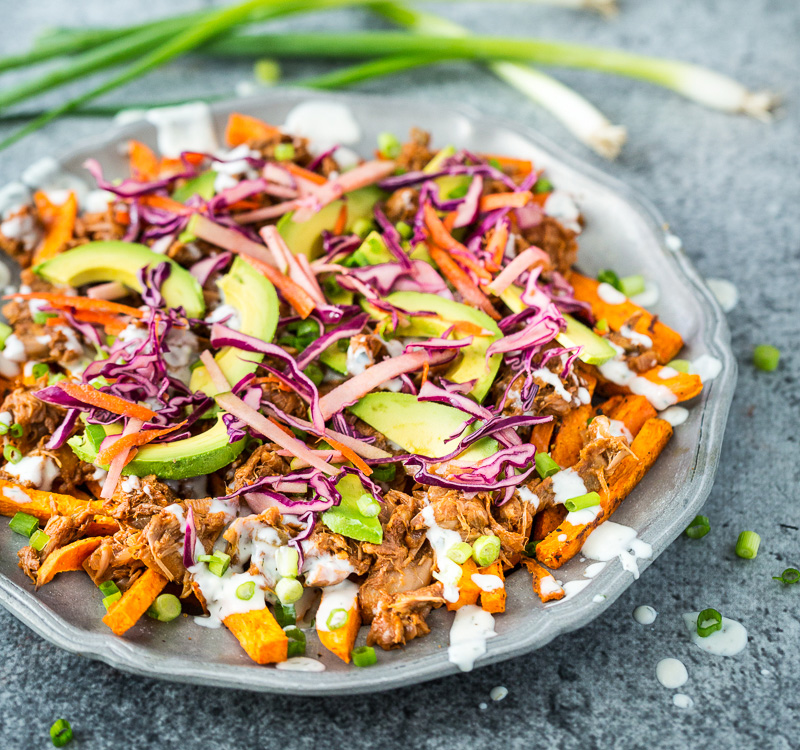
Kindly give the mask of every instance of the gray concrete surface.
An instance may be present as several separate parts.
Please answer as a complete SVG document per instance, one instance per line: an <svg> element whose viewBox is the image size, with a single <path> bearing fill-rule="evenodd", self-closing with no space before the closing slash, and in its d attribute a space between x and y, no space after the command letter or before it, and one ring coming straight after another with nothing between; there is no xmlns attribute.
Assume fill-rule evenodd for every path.
<svg viewBox="0 0 800 750"><path fill-rule="evenodd" d="M623 15L609 23L594 16L513 3L441 5L444 12L485 33L534 34L605 44L708 64L755 87L769 87L785 95L786 106L772 125L711 112L652 86L590 73L564 72L560 77L593 98L613 119L630 127L630 142L619 161L608 166L584 150L547 115L480 70L453 66L364 85L365 90L468 103L487 113L535 125L554 140L638 188L660 208L704 275L731 279L743 295L729 318L740 371L718 478L706 508L714 530L701 542L679 538L602 618L537 653L461 676L370 697L317 699L254 695L133 678L48 645L4 612L0 612L0 746L13 749L49 747L48 728L55 717L66 716L75 727L75 748L361 748L405 746L416 748L658 748L662 750L702 747L789 750L800 746L800 585L787 589L770 579L790 564L800 568L800 476L797 445L800 249L800 44L800 6L785 0L623 0ZM3 54L24 48L38 29L60 23L116 23L148 17L157 7L125 0L40 0L30 3L3 1ZM250 74L247 64L209 64L195 58L178 63L107 98L115 102L232 92L233 84ZM683 634L680 613L711 606L746 624L751 637L748 649L736 658L710 658L691 645ZM107 127L106 121L70 119L61 122L0 155L0 178L10 180L30 161ZM695 700L694 709L679 710L655 678L656 663L667 655L684 660L691 676L683 691ZM775 343L784 353L779 371L769 375L754 370L749 359L754 344ZM739 530L757 530L764 539L756 561L740 561L732 551ZM355 11L301 21L307 29L371 22ZM639 603L653 605L660 613L653 627L636 624L630 614ZM506 700L493 704L488 691L500 684L510 689ZM295 65L286 69L293 74L325 70L323 65ZM170 10L196 8L200 2L172 0Z"/></svg>

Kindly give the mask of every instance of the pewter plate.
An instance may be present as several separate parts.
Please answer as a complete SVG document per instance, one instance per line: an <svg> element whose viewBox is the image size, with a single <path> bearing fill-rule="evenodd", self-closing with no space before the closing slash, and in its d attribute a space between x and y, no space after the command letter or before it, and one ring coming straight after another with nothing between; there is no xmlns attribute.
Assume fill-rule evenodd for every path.
<svg viewBox="0 0 800 750"><path fill-rule="evenodd" d="M615 521L634 527L657 555L666 549L702 506L711 489L719 459L726 419L737 374L724 315L684 253L668 248L666 226L654 207L627 187L583 163L523 126L490 120L472 111L373 96L313 94L283 90L212 107L220 134L229 111L242 111L279 124L294 105L313 97L346 103L363 131L360 154L369 157L380 132L390 131L402 136L414 125L432 131L434 143L533 159L559 187L573 193L586 219L587 228L581 238L580 268L591 274L607 266L657 280L663 294L653 311L685 337L687 359L707 353L722 361L722 371L690 406L690 418L680 427L654 468L614 516ZM446 657L451 613L438 609L430 618L432 633L401 650L378 653L378 664L368 669L349 668L320 646L311 633L308 654L319 655L327 670L321 673L288 672L253 664L226 629L211 630L197 626L187 617L166 626L144 617L124 638L114 637L100 621L104 612L96 588L83 573L66 573L36 593L15 563L20 538L0 523L0 603L41 636L60 647L140 675L185 682L280 693L317 695L371 692L436 678L459 671ZM477 667L538 649L560 635L578 629L600 615L635 579L614 560L575 597L544 607L532 593L529 575L520 571L508 577L508 612L495 618L498 635L488 641L487 653L476 662ZM131 136L155 145L155 129L144 122L110 130L104 137L82 145L57 160L68 171L88 179L81 165L89 155L98 158L108 175L125 175L125 165L118 146ZM557 573L565 581L582 578L585 565L575 558Z"/></svg>

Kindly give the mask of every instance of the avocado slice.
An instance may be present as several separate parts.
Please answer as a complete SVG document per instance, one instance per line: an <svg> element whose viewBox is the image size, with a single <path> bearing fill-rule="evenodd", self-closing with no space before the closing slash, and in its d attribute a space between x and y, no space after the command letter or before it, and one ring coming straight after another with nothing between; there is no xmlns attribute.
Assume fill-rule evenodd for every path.
<svg viewBox="0 0 800 750"><path fill-rule="evenodd" d="M188 180L173 192L172 197L174 200L184 203L191 197L198 194L202 199L208 201L215 195L215 182L217 175L216 171L210 170L200 174L197 176Z"/></svg>
<svg viewBox="0 0 800 750"><path fill-rule="evenodd" d="M206 309L200 284L188 271L166 256L153 252L145 245L114 240L91 242L66 251L36 266L33 271L50 283L78 287L88 284L115 281L140 294L143 289L136 275L143 268L166 262L171 265L171 272L161 289L166 304L170 307L182 306L190 318L202 318Z"/></svg>
<svg viewBox="0 0 800 750"><path fill-rule="evenodd" d="M434 294L405 291L390 294L386 299L389 303L409 312L420 311L433 311L440 317L409 316L409 325L398 329L395 333L402 336L441 336L454 322L463 321L475 324L492 333L482 336L475 336L471 345L461 350L463 357L445 373L445 377L454 382L477 380L470 393L480 402L486 397L502 361L501 355L494 355L487 362L486 353L492 343L503 336L495 321L483 312L469 306ZM388 313L369 308L372 317L388 319ZM470 334L457 330L453 333L456 339L464 338Z"/></svg>
<svg viewBox="0 0 800 750"><path fill-rule="evenodd" d="M363 485L356 475L346 474L337 482L336 487L341 494L341 503L322 514L322 520L331 531L356 540L380 544L383 538L382 528L378 518L365 516L358 507L358 503L362 496L366 496L374 501L373 496L364 489Z"/></svg>
<svg viewBox="0 0 800 750"><path fill-rule="evenodd" d="M231 463L244 449L246 437L232 444L221 415L210 429L198 435L186 439L158 445L145 445L138 450L135 458L123 468L123 475L145 476L152 474L164 479L184 479L211 473ZM77 435L69 439L68 443L77 456L82 460L96 465L97 454L100 444L107 435L120 433L123 429L119 424L105 425L87 425L84 435Z"/></svg>
<svg viewBox="0 0 800 750"><path fill-rule="evenodd" d="M285 214L277 224L277 229L293 253L306 255L311 261L322 254L322 231L332 231L345 200L337 200L325 206L305 222L293 222L293 213ZM372 218L374 205L385 196L385 193L375 186L369 186L347 193L346 204L348 208L346 230L351 232L354 223L360 219Z"/></svg>
<svg viewBox="0 0 800 750"><path fill-rule="evenodd" d="M616 356L616 352L608 341L568 314L562 314L567 325L566 329L557 335L556 340L564 347L569 348L579 346L583 347L578 358L586 364L595 365L603 364ZM504 303L515 313L521 312L527 307L521 299L522 289L513 285L507 288L500 296Z"/></svg>
<svg viewBox="0 0 800 750"><path fill-rule="evenodd" d="M276 292L272 284L241 257L236 256L230 271L217 282L225 303L236 309L240 317L240 332L270 343L274 336L279 316L279 305ZM232 386L248 374L255 371L263 355L242 351L233 347L224 347L214 357ZM201 366L193 371L190 383L191 391L202 391L211 397L220 393L214 386L205 366Z"/></svg>
<svg viewBox="0 0 800 750"><path fill-rule="evenodd" d="M433 458L440 457L452 452L458 444L458 439L446 440L458 432L468 418L464 412L444 404L420 401L412 394L385 392L374 392L363 397L355 404L349 407L349 411L410 453L416 453ZM472 445L458 459L476 461L494 454L499 447L493 438L484 438Z"/></svg>
<svg viewBox="0 0 800 750"><path fill-rule="evenodd" d="M338 347L339 342L335 342L321 353L319 357L320 361L335 371L343 375L347 375L347 352L341 351Z"/></svg>
<svg viewBox="0 0 800 750"><path fill-rule="evenodd" d="M353 257L360 266L378 265L394 261L394 258L388 249L381 235L376 231L371 231L366 237L358 249L353 253Z"/></svg>

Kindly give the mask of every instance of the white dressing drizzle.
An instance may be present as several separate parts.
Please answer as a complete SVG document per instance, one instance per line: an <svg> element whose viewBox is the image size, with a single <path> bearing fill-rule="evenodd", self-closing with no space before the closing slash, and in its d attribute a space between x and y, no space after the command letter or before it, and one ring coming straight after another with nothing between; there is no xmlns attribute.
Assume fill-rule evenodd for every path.
<svg viewBox="0 0 800 750"><path fill-rule="evenodd" d="M481 591L488 592L494 591L504 587L504 582L499 576L488 574L480 574L476 573L471 575L471 579L478 587Z"/></svg>
<svg viewBox="0 0 800 750"><path fill-rule="evenodd" d="M739 299L739 295L737 287L731 282L727 280L718 278L709 278L705 281L725 313L730 312L737 306Z"/></svg>
<svg viewBox="0 0 800 750"><path fill-rule="evenodd" d="M658 613L654 608L648 605L640 605L633 612L633 618L639 625L649 625L655 622Z"/></svg>
<svg viewBox="0 0 800 750"><path fill-rule="evenodd" d="M662 686L668 689L673 689L683 686L688 680L688 673L686 667L680 660L673 658L665 658L658 662L656 669L656 676Z"/></svg>
<svg viewBox="0 0 800 750"><path fill-rule="evenodd" d="M663 410L677 402L677 396L666 386L658 384L640 376L629 368L624 358L624 350L610 342L617 353L616 357L597 367L605 379L618 385L627 386L632 393L643 396L658 410Z"/></svg>
<svg viewBox="0 0 800 750"><path fill-rule="evenodd" d="M16 463L6 463L3 467L3 471L10 475L17 477L20 481L30 483L40 490L49 491L52 487L53 482L60 474L60 469L52 459L43 455L32 455L24 457Z"/></svg>
<svg viewBox="0 0 800 750"><path fill-rule="evenodd" d="M699 375L704 384L712 380L718 376L722 368L722 362L717 358L711 355L704 354L691 362L690 371L691 373Z"/></svg>
<svg viewBox="0 0 800 750"><path fill-rule="evenodd" d="M645 283L645 287L644 291L631 297L630 300L641 307L649 308L657 304L660 298L660 290L658 285L654 281L647 280Z"/></svg>
<svg viewBox="0 0 800 750"><path fill-rule="evenodd" d="M7 486L2 488L2 491L5 496L17 503L28 503L32 502L32 498L21 489L17 487L9 487Z"/></svg>
<svg viewBox="0 0 800 750"><path fill-rule="evenodd" d="M163 157L176 158L184 151L215 153L219 147L209 106L203 102L191 102L182 105L162 107L147 110L145 118L157 128L158 149Z"/></svg>
<svg viewBox="0 0 800 750"><path fill-rule="evenodd" d="M587 489L579 474L573 468L566 468L553 475L552 480L552 486L555 497L555 504L563 504L568 500L583 495L587 493Z"/></svg>
<svg viewBox="0 0 800 750"><path fill-rule="evenodd" d="M607 562L596 562L587 566L584 572L584 576L588 578L593 578L600 574L607 566Z"/></svg>
<svg viewBox="0 0 800 750"><path fill-rule="evenodd" d="M490 638L496 636L494 619L491 614L482 610L479 606L470 604L462 607L456 611L454 620L450 632L450 645L448 649L448 658L450 662L456 664L462 672L467 672L472 670L476 659L486 653L486 641Z"/></svg>
<svg viewBox="0 0 800 750"><path fill-rule="evenodd" d="M686 408L678 406L671 406L659 413L659 417L667 422L674 427L683 424L687 419L689 415L689 411Z"/></svg>
<svg viewBox="0 0 800 750"><path fill-rule="evenodd" d="M427 528L426 537L433 549L437 570L433 572L433 577L440 581L444 587L443 595L445 600L451 602L457 601L459 597L458 583L460 579L462 571L459 565L447 557L448 549L461 542L461 537L458 532L440 527L436 522L433 505L428 505L421 510L422 518Z"/></svg>
<svg viewBox="0 0 800 750"><path fill-rule="evenodd" d="M598 285L597 292L598 296L605 302L608 304L615 305L624 303L627 299L625 295L610 284L604 282Z"/></svg>
<svg viewBox="0 0 800 750"><path fill-rule="evenodd" d="M694 704L692 698L687 695L679 693L673 694L673 703L676 707L686 709L691 708Z"/></svg>
<svg viewBox="0 0 800 750"><path fill-rule="evenodd" d="M275 668L282 671L317 672L325 671L326 667L322 662L309 657L300 656L290 658L285 661L276 663Z"/></svg>
<svg viewBox="0 0 800 750"><path fill-rule="evenodd" d="M232 614L264 609L266 605L263 578L245 573L233 573L230 568L220 577L211 572L205 563L198 563L188 569L195 582L199 585L209 613L208 617L195 617L194 621L199 625L210 628L219 628L227 616ZM247 582L255 583L255 591L251 599L240 599L236 594L238 587Z"/></svg>
<svg viewBox="0 0 800 750"><path fill-rule="evenodd" d="M719 656L734 656L746 648L748 641L748 634L746 629L741 623L722 616L722 628L706 637L701 637L697 632L697 618L699 613L693 612L682 615L690 635L692 642L702 650L708 653Z"/></svg>
<svg viewBox="0 0 800 750"><path fill-rule="evenodd" d="M624 569L633 573L634 577L638 579L639 575L637 560L641 558L650 558L652 551L651 545L639 540L635 530L627 526L610 521L604 521L590 535L582 547L582 554L589 559L606 562L618 557Z"/></svg>
<svg viewBox="0 0 800 750"><path fill-rule="evenodd" d="M323 588L321 602L316 614L315 623L316 630L325 632L329 632L328 619L335 610L343 609L347 612L354 606L358 593L359 588L357 584L349 580L345 580L335 585Z"/></svg>

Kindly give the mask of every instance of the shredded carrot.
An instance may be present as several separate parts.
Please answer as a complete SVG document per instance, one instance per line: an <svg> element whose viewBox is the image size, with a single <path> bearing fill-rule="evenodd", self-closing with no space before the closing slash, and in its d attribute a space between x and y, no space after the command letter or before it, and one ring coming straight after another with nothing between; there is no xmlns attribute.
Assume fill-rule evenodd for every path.
<svg viewBox="0 0 800 750"><path fill-rule="evenodd" d="M166 196L156 195L144 195L139 198L139 202L143 205L181 215L190 215L194 212L193 209L173 199Z"/></svg>
<svg viewBox="0 0 800 750"><path fill-rule="evenodd" d="M108 313L97 312L86 310L77 310L73 313L73 317L78 321L102 325L107 333L114 335L118 334L127 327L127 323ZM58 316L53 318L48 318L45 325L51 327L69 324L65 317Z"/></svg>
<svg viewBox="0 0 800 750"><path fill-rule="evenodd" d="M128 211L122 209L114 211L113 217L115 222L121 225L126 226L130 225L130 215Z"/></svg>
<svg viewBox="0 0 800 750"><path fill-rule="evenodd" d="M495 320L499 320L500 316L484 293L477 287L469 276L458 265L447 252L436 245L431 243L429 250L432 258L444 275L455 287L466 302L480 309Z"/></svg>
<svg viewBox="0 0 800 750"><path fill-rule="evenodd" d="M156 413L148 408L122 398L98 390L89 384L61 381L55 385L69 395L85 403L102 408L112 413L147 421L156 417Z"/></svg>
<svg viewBox="0 0 800 750"><path fill-rule="evenodd" d="M542 193L534 193L532 202L542 207L544 207L547 201L551 194L550 192L546 192Z"/></svg>
<svg viewBox="0 0 800 750"><path fill-rule="evenodd" d="M488 154L481 154L482 158L486 159L487 161L492 160L498 162L501 166L526 175L530 173L533 169L533 165L531 161L527 160L519 159L502 155Z"/></svg>
<svg viewBox="0 0 800 750"><path fill-rule="evenodd" d="M231 113L226 126L225 137L227 144L232 147L244 144L268 140L280 135L279 129L253 117L239 113Z"/></svg>
<svg viewBox="0 0 800 750"><path fill-rule="evenodd" d="M493 232L491 237L486 246L487 253L491 256L494 267L494 271L500 270L508 241L509 232L507 224L501 223Z"/></svg>
<svg viewBox="0 0 800 750"><path fill-rule="evenodd" d="M105 464L109 463L124 450L129 450L134 453L135 448L148 444L157 438L175 431L179 429L186 424L186 419L179 424L166 428L135 432L127 435L121 436L107 447L98 453L97 459L100 464Z"/></svg>
<svg viewBox="0 0 800 750"><path fill-rule="evenodd" d="M78 296L74 296L52 293L38 292L34 293L16 293L4 296L3 299L38 299L48 301L52 307L80 310L89 310L130 316L136 318L143 318L145 314L142 310L111 301Z"/></svg>
<svg viewBox="0 0 800 750"><path fill-rule="evenodd" d="M516 192L510 192L490 194L481 198L480 203L480 210L485 212L507 207L514 208L520 208L528 204L533 198L533 194L529 191L520 191Z"/></svg>
<svg viewBox="0 0 800 750"><path fill-rule="evenodd" d="M456 257L461 264L469 268L485 281L490 281L491 277L485 269L480 265L467 248L453 237L438 216L435 210L430 204L426 204L423 209L424 213L425 224L433 243Z"/></svg>
<svg viewBox="0 0 800 750"><path fill-rule="evenodd" d="M309 294L294 281L284 274L280 270L246 254L241 254L243 258L266 277L281 293L284 298L303 319L307 318L317 305Z"/></svg>
<svg viewBox="0 0 800 750"><path fill-rule="evenodd" d="M252 382L254 385L269 384L275 384L279 390L287 392L293 392L291 388L286 385L277 377L271 375L262 377L254 378Z"/></svg>
<svg viewBox="0 0 800 750"><path fill-rule="evenodd" d="M327 435L323 438L319 438L329 444L335 449L339 451L345 458L356 466L361 472L367 476L372 475L372 469L365 463L361 457L356 454L353 450L330 437Z"/></svg>
<svg viewBox="0 0 800 750"><path fill-rule="evenodd" d="M232 212L241 211L246 211L255 210L261 208L263 204L259 201L255 199L243 199L231 204L227 209Z"/></svg>
<svg viewBox="0 0 800 750"><path fill-rule="evenodd" d="M480 336L488 336L493 335L491 332L479 325L468 321L458 320L460 321L446 321L452 328L459 332L467 335Z"/></svg>
<svg viewBox="0 0 800 750"><path fill-rule="evenodd" d="M424 385L427 381L429 373L429 363L427 360L423 365L421 377L421 384Z"/></svg>
<svg viewBox="0 0 800 750"><path fill-rule="evenodd" d="M445 217L442 223L448 233L452 233L457 215L458 215L456 211L450 211Z"/></svg>
<svg viewBox="0 0 800 750"><path fill-rule="evenodd" d="M282 431L288 435L295 437L294 433L292 432L290 428L276 420L275 418L271 417L266 418Z"/></svg>
<svg viewBox="0 0 800 750"><path fill-rule="evenodd" d="M74 192L70 192L64 204L55 204L50 201L44 192L38 191L34 195L34 201L45 228L45 235L34 254L34 263L39 263L54 257L62 251L73 236L78 208L77 200Z"/></svg>
<svg viewBox="0 0 800 750"><path fill-rule="evenodd" d="M131 176L136 180L143 182L147 182L157 179L160 173L161 167L159 160L151 148L137 140L130 140L128 144L128 151Z"/></svg>
<svg viewBox="0 0 800 750"><path fill-rule="evenodd" d="M333 234L338 236L344 233L347 223L348 215L347 204L343 203L333 229Z"/></svg>
<svg viewBox="0 0 800 750"><path fill-rule="evenodd" d="M303 168L291 162L286 162L282 164L293 176L300 177L318 185L324 185L328 182L326 178L311 171Z"/></svg>

